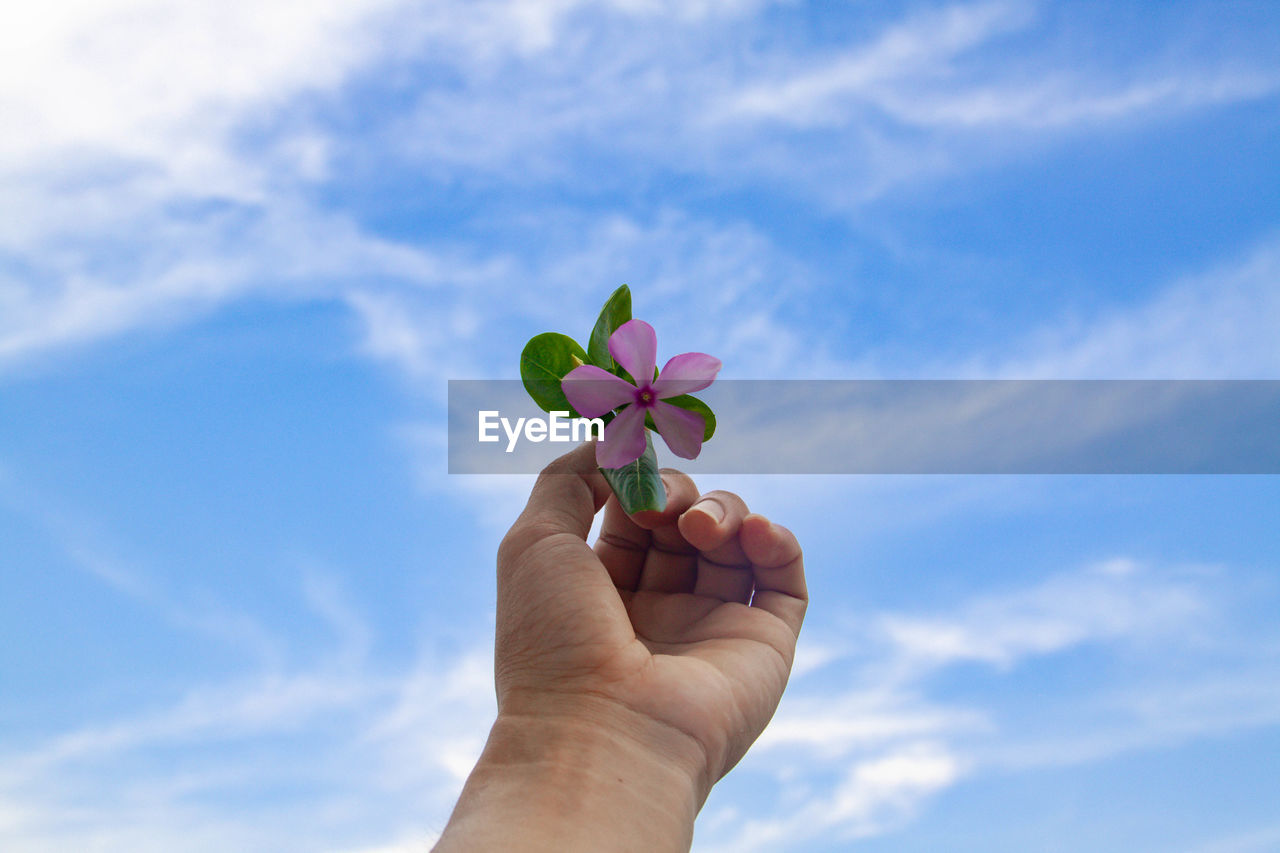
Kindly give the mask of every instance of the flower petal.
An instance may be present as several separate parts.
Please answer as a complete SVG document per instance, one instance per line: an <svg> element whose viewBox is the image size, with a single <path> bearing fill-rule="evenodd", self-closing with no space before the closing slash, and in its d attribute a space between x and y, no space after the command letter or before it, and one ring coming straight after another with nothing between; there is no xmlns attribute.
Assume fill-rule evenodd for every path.
<svg viewBox="0 0 1280 853"><path fill-rule="evenodd" d="M636 388L619 377L593 365L580 365L565 375L562 381L562 389L569 402L582 417L595 418L624 404L635 401Z"/></svg>
<svg viewBox="0 0 1280 853"><path fill-rule="evenodd" d="M602 468L616 468L624 466L640 458L644 454L646 447L644 419L646 410L638 405L631 405L622 410L605 428L602 440L597 443L596 450L597 465Z"/></svg>
<svg viewBox="0 0 1280 853"><path fill-rule="evenodd" d="M612 356L632 377L639 386L647 385L652 382L656 363L656 333L650 325L640 320L631 320L616 328L609 340L609 351Z"/></svg>
<svg viewBox="0 0 1280 853"><path fill-rule="evenodd" d="M713 382L722 365L720 360L704 353L685 353L674 357L666 363L652 387L659 400L704 389Z"/></svg>
<svg viewBox="0 0 1280 853"><path fill-rule="evenodd" d="M703 416L680 408L668 403L658 401L650 410L659 433L673 453L681 458L692 459L697 457L702 446L705 424Z"/></svg>

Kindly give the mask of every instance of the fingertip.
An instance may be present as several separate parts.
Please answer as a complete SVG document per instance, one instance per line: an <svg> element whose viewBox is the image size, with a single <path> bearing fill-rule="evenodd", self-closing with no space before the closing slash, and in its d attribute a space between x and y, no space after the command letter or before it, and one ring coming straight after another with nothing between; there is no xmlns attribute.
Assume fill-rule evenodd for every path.
<svg viewBox="0 0 1280 853"><path fill-rule="evenodd" d="M798 540L790 530L762 516L754 514L744 520L740 537L744 551L753 563L755 586L751 606L778 616L797 636L802 626L808 603L808 593L805 578L803 556Z"/></svg>
<svg viewBox="0 0 1280 853"><path fill-rule="evenodd" d="M785 565L800 555L800 548L794 535L788 528L770 521L767 517L752 512L743 519L740 533L740 537L744 551L755 565L765 567L773 567Z"/></svg>
<svg viewBox="0 0 1280 853"><path fill-rule="evenodd" d="M773 524L768 518L757 513L750 513L743 518L740 529L740 535L745 543L750 542L758 546L765 544L773 533Z"/></svg>
<svg viewBox="0 0 1280 853"><path fill-rule="evenodd" d="M644 510L629 516L640 527L650 530L675 523L679 517L696 499L698 495L697 487L689 476L675 469L664 468L660 470L659 475L666 491L666 504L663 510Z"/></svg>
<svg viewBox="0 0 1280 853"><path fill-rule="evenodd" d="M706 550L716 546L725 538L720 529L726 516L726 508L714 498L702 498L679 517L677 524L681 533L690 544L702 550Z"/></svg>
<svg viewBox="0 0 1280 853"><path fill-rule="evenodd" d="M664 511L650 510L644 510L632 514L628 517L640 527L649 530L661 525L664 517Z"/></svg>
<svg viewBox="0 0 1280 853"><path fill-rule="evenodd" d="M544 473L575 473L586 474L596 469L596 442L594 440L584 442L568 452L558 457L546 466Z"/></svg>
<svg viewBox="0 0 1280 853"><path fill-rule="evenodd" d="M595 515L605 503L610 493L609 486L595 464L593 445L586 443L553 460L540 473L532 489L524 512L513 527L547 525L586 539Z"/></svg>
<svg viewBox="0 0 1280 853"><path fill-rule="evenodd" d="M686 513L694 513L707 517L713 525L720 525L730 515L729 510L721 500L713 494L702 496Z"/></svg>

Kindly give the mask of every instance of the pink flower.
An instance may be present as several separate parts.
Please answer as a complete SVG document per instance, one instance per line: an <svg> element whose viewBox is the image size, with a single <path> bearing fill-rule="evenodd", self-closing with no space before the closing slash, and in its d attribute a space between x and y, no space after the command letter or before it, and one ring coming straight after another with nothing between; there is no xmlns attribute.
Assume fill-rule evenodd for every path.
<svg viewBox="0 0 1280 853"><path fill-rule="evenodd" d="M701 448L705 424L702 416L662 401L667 398L694 392L710 386L722 365L720 360L702 353L685 353L671 358L655 379L656 351L656 334L650 325L640 320L631 320L616 328L609 340L609 351L615 361L637 380L635 385L597 366L583 364L569 372L562 381L562 388L569 402L580 415L589 418L599 417L619 407L624 407L606 427L596 449L597 463L602 468L618 468L637 460L646 451L645 414L651 414L657 430L673 453L685 459L697 458Z"/></svg>

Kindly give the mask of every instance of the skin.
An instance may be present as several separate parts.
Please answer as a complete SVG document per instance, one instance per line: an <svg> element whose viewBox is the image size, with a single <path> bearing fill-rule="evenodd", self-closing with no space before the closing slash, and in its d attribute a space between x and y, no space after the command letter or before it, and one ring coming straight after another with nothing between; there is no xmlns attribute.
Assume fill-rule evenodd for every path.
<svg viewBox="0 0 1280 853"><path fill-rule="evenodd" d="M807 603L801 548L789 530L751 512L739 496L722 490L700 494L690 477L668 468L661 473L669 495L666 511L625 515L595 466L593 445L587 444L556 460L539 476L526 508L499 546L495 663L498 717L436 851L688 851L695 819L712 786L736 764L771 719L786 685ZM593 548L586 541L594 515L604 507L602 533Z"/></svg>

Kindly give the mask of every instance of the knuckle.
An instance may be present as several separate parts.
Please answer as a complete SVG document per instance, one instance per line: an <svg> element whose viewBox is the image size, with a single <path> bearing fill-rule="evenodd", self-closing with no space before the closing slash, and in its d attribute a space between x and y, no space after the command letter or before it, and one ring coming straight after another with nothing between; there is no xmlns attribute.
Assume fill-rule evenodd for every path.
<svg viewBox="0 0 1280 853"><path fill-rule="evenodd" d="M743 498L737 494L733 492L725 490L714 490L708 493L703 497L710 497L721 501L728 511L740 514L745 517L749 512L747 504Z"/></svg>
<svg viewBox="0 0 1280 853"><path fill-rule="evenodd" d="M671 468L662 468L659 473L667 484L669 488L673 492L677 490L688 491L695 495L699 492L693 479L687 474L677 469Z"/></svg>

